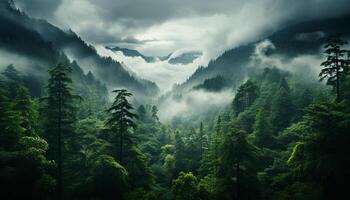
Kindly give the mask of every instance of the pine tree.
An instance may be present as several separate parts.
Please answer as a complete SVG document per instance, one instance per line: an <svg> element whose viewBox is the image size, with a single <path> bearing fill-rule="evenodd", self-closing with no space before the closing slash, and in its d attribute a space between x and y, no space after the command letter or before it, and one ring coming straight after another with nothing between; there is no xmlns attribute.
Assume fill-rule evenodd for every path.
<svg viewBox="0 0 350 200"><path fill-rule="evenodd" d="M139 118L142 122L145 122L147 118L147 113L146 109L144 105L140 105L137 109L137 111Z"/></svg>
<svg viewBox="0 0 350 200"><path fill-rule="evenodd" d="M203 122L200 122L200 125L198 135L199 140L200 152L200 156L202 160L204 152L206 150L207 146L207 138L205 134L204 129Z"/></svg>
<svg viewBox="0 0 350 200"><path fill-rule="evenodd" d="M222 180L221 185L223 192L222 196L224 200L228 197L224 193L230 194L228 196L235 197L234 199L260 199L256 197L258 196L254 182L257 181L255 168L253 163L255 162L254 147L249 144L246 139L246 132L236 129L231 129L225 138L222 145L220 164L220 168L217 176Z"/></svg>
<svg viewBox="0 0 350 200"><path fill-rule="evenodd" d="M326 49L324 53L326 54L327 59L323 62L320 65L324 67L321 71L319 75L321 81L322 81L327 78L327 83L328 85L332 85L336 90L336 101L339 102L342 100L341 94L340 81L343 77L346 71L348 71L348 61L345 57L348 51L340 48L342 46L348 43L337 36L330 36L327 40L326 45L323 47Z"/></svg>
<svg viewBox="0 0 350 200"><path fill-rule="evenodd" d="M176 131L175 134L175 155L174 153L175 159L175 175L177 175L180 171L184 171L186 170L185 159L186 155L185 154L185 144L181 136L179 131Z"/></svg>
<svg viewBox="0 0 350 200"><path fill-rule="evenodd" d="M16 97L16 94L18 90L23 83L22 78L20 74L16 68L11 64L12 65L7 66L3 73L2 74L6 77L6 81L8 86L8 97L12 99Z"/></svg>
<svg viewBox="0 0 350 200"><path fill-rule="evenodd" d="M73 125L76 119L76 109L74 105L74 99L79 98L71 93L72 90L69 85L73 82L72 81L69 76L71 69L69 65L65 65L60 63L55 67L49 71L50 76L47 88L48 95L42 99L45 103L42 115L44 117L45 129L46 132L45 135L50 145L50 152L51 156L57 161L58 169L57 182L57 186L58 198L61 199L63 198L63 150L64 145L67 141L68 137L73 134Z"/></svg>
<svg viewBox="0 0 350 200"><path fill-rule="evenodd" d="M158 111L159 111L157 107L155 105L153 106L152 107L152 112L151 110L152 114L152 118L155 122L159 122Z"/></svg>
<svg viewBox="0 0 350 200"><path fill-rule="evenodd" d="M284 128L285 128L289 125L290 121L293 116L294 108L290 97L288 84L284 78L282 78L278 89L272 98L271 102L270 119L270 124L272 125L271 129L273 134L276 134Z"/></svg>
<svg viewBox="0 0 350 200"><path fill-rule="evenodd" d="M0 79L0 134L0 147L9 150L13 149L18 140L25 129L20 125L20 118L18 114L18 113L12 110L12 106L9 100L7 91L5 90L4 89L4 85L2 81Z"/></svg>
<svg viewBox="0 0 350 200"><path fill-rule="evenodd" d="M109 130L115 134L112 137L115 144L120 143L116 146L119 146L118 155L119 164L124 165L124 149L126 145L132 145L133 141L133 137L130 132L130 128L135 128L136 125L134 121L138 116L131 111L135 108L128 102L127 98L133 95L124 89L119 89L112 92L117 93L115 100L112 105L107 111L109 112L110 116L106 121L106 125L109 129Z"/></svg>
<svg viewBox="0 0 350 200"><path fill-rule="evenodd" d="M234 99L232 103L233 108L236 114L237 114L243 111L248 107L252 105L255 100L258 96L258 88L255 83L249 80L247 82L240 86Z"/></svg>
<svg viewBox="0 0 350 200"><path fill-rule="evenodd" d="M255 137L254 138L254 144L260 147L269 147L273 146L273 138L271 128L271 126L268 120L268 112L266 108L265 106L265 108L261 108L256 115L254 127L254 131L253 133Z"/></svg>
<svg viewBox="0 0 350 200"><path fill-rule="evenodd" d="M37 135L36 130L38 126L37 121L38 123L38 114L36 110L34 108L34 103L30 96L29 92L27 88L23 86L21 86L17 92L16 98L15 99L14 110L17 111L20 117L20 122L21 126L25 129L24 134L27 136L32 136Z"/></svg>

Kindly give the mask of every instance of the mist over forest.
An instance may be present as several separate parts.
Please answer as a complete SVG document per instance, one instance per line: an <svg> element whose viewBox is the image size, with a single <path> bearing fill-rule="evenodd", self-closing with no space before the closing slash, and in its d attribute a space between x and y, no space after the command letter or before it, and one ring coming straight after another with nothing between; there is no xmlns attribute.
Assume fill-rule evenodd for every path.
<svg viewBox="0 0 350 200"><path fill-rule="evenodd" d="M86 0L0 0L0 199L75 200L110 200L322 200L347 199L350 176L350 134L350 3L346 0L320 0L296 1L252 0L186 1Z"/></svg>

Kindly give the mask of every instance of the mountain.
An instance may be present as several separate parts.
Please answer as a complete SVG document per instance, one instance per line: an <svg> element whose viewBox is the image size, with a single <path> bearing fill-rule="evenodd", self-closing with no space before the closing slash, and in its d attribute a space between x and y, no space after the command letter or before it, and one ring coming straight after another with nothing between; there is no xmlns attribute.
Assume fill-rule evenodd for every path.
<svg viewBox="0 0 350 200"><path fill-rule="evenodd" d="M75 33L72 30L64 31L44 20L34 19L28 16L24 13L16 9L12 1L1 1L0 6L0 50L5 51L13 55L17 55L22 59L30 61L29 66L26 66L25 70L43 74L47 73L48 69L64 58L71 61L75 61L77 65L81 67L85 73L90 71L95 75L97 79L102 80L110 89L118 87L123 87L128 89L135 93L142 95L149 96L157 94L159 90L155 83L142 79L132 75L118 62L108 57L101 57L92 45L89 45Z"/></svg>
<svg viewBox="0 0 350 200"><path fill-rule="evenodd" d="M173 64L181 64L185 65L188 64L193 63L194 60L202 56L202 52L196 51L190 51L188 52L184 52L177 55L175 54L170 55L169 60L168 58L168 63Z"/></svg>
<svg viewBox="0 0 350 200"><path fill-rule="evenodd" d="M289 58L294 58L303 55L308 55L319 54L323 43L327 35L340 33L344 37L350 37L350 16L346 16L339 18L333 18L314 21L310 21L296 24L286 27L278 31L267 37L252 43L240 46L236 48L227 51L215 59L210 61L207 67L200 67L183 83L175 87L174 91L178 93L190 90L197 85L204 83L205 80L215 77L219 75L224 77L233 88L237 86L255 69L248 67L257 45L263 41L269 40L274 47L265 52L267 56L278 55Z"/></svg>
<svg viewBox="0 0 350 200"><path fill-rule="evenodd" d="M131 57L139 57L143 58L146 62L151 63L158 61L166 61L170 64L174 64L174 65L178 64L182 64L184 65L188 64L193 63L193 61L201 56L202 56L202 52L196 51L191 51L179 53L171 53L166 56L146 56L136 50L126 48L122 48L117 46L106 46L106 49L108 49L114 52L122 52L124 56Z"/></svg>
<svg viewBox="0 0 350 200"><path fill-rule="evenodd" d="M211 78L207 79L202 83L198 85L193 87L193 90L203 90L211 92L217 92L221 91L229 86L227 83L227 82L223 76L219 75L218 76Z"/></svg>
<svg viewBox="0 0 350 200"><path fill-rule="evenodd" d="M131 49L118 47L117 46L113 47L109 46L106 46L106 49L108 49L114 52L118 52L118 51L122 52L125 56L130 57L139 57L143 58L146 62L151 63L156 61L157 60L156 57L154 57L146 56L140 53L139 51Z"/></svg>

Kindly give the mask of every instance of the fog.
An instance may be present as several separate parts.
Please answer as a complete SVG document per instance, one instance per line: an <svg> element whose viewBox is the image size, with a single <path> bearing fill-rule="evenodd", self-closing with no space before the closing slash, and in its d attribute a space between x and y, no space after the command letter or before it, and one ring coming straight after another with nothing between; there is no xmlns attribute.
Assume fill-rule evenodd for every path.
<svg viewBox="0 0 350 200"><path fill-rule="evenodd" d="M181 83L187 79L197 68L198 66L203 64L203 58L201 57L198 58L192 63L184 65L182 64L171 64L166 61L160 61L160 60L151 63L147 63L143 58L139 57L130 57L126 56L121 52L114 52L108 49L103 46L97 46L96 49L98 53L102 56L107 56L112 58L117 61L121 62L126 69L132 73L144 79L150 80L155 82L160 88L162 92L169 91L175 83ZM181 50L174 52L171 57L175 57L183 53L188 52L194 49L181 49Z"/></svg>
<svg viewBox="0 0 350 200"><path fill-rule="evenodd" d="M26 56L22 56L18 54L10 52L6 50L2 49L0 49L0 71L2 71L8 66L12 64L14 67L22 73L27 74L44 75L42 70L41 67L45 65L41 62L35 59L31 58L27 58Z"/></svg>
<svg viewBox="0 0 350 200"><path fill-rule="evenodd" d="M166 101L158 105L159 109L159 116L162 122L169 122L175 118L180 117L189 124L194 120L199 120L206 116L210 113L219 111L232 102L233 98L233 91L230 89L219 92L208 92L201 90L195 90L182 94L181 98L177 98L171 97L166 99Z"/></svg>
<svg viewBox="0 0 350 200"><path fill-rule="evenodd" d="M320 65L325 58L322 54L322 48L319 49L318 53L314 54L306 54L294 57L289 57L285 55L271 53L278 48L270 41L271 40L266 39L256 45L255 50L250 59L251 60L249 64L250 67L254 67L263 68L269 67L269 68L273 67L303 76L305 78L309 79L314 80L318 79L318 75L322 67ZM308 34L304 34L305 37Z"/></svg>

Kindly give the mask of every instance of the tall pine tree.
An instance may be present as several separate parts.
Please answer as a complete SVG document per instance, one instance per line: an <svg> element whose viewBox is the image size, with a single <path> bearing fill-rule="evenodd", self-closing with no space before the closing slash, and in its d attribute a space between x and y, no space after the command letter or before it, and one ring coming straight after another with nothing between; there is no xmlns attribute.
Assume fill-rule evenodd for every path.
<svg viewBox="0 0 350 200"><path fill-rule="evenodd" d="M65 144L68 140L69 135L73 135L73 125L76 119L76 110L74 104L74 99L79 98L72 94L72 89L69 87L72 81L69 75L71 72L71 67L68 65L60 63L49 71L50 76L49 81L47 87L47 96L42 99L45 103L42 115L44 117L45 135L50 147L49 151L49 155L56 160L58 167L57 182L57 186L58 198L61 199L63 198L63 152Z"/></svg>
<svg viewBox="0 0 350 200"><path fill-rule="evenodd" d="M134 110L133 106L129 103L127 98L133 95L125 89L120 89L112 91L117 94L115 100L112 105L107 111L110 113L110 117L108 118L106 124L108 128L109 126L110 131L114 133L112 137L113 142L119 147L117 155L119 163L124 166L124 149L126 145L133 145L133 137L130 132L130 128L135 128L136 125L134 121L137 117L137 115L131 111Z"/></svg>
<svg viewBox="0 0 350 200"><path fill-rule="evenodd" d="M340 81L343 77L346 71L348 71L348 61L346 58L347 50L342 49L340 48L348 42L344 41L337 36L330 36L327 40L327 44L323 47L326 49L324 53L326 54L326 60L320 64L324 67L321 71L319 75L321 81L322 81L327 78L327 85L331 85L335 88L336 92L336 101L339 102L342 100L341 94Z"/></svg>

